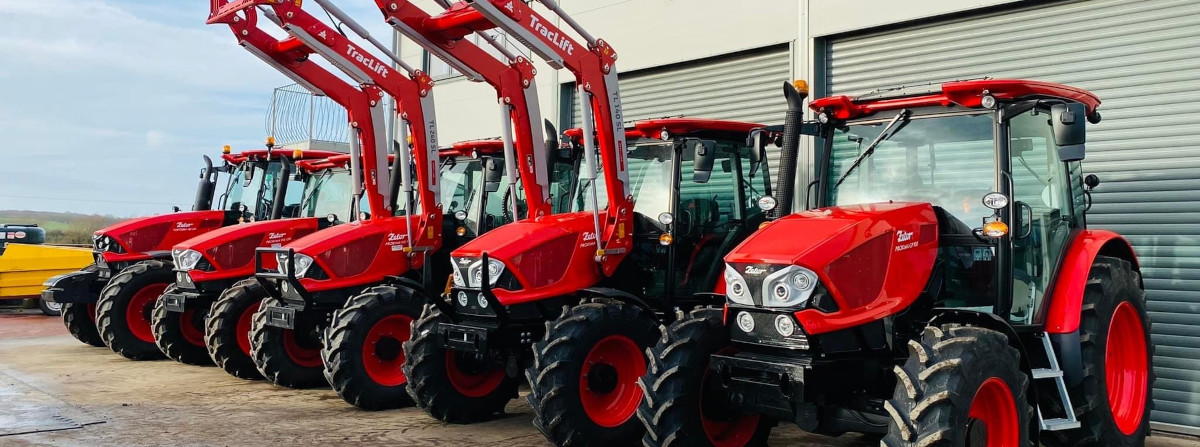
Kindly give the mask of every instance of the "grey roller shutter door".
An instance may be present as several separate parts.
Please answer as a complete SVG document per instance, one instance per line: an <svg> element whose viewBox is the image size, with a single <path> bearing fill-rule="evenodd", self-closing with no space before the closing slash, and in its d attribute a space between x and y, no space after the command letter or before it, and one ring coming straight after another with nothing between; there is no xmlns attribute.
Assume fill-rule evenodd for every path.
<svg viewBox="0 0 1200 447"><path fill-rule="evenodd" d="M781 124L786 110L781 84L790 80L792 62L787 44L663 67L645 69L619 74L624 117L628 121L680 116L700 118L745 121L766 124ZM571 123L564 123L563 128L578 127L580 120L579 102L572 96L569 103L565 96L563 104L572 108ZM769 163L774 174L778 164L779 150L769 145Z"/></svg>
<svg viewBox="0 0 1200 447"><path fill-rule="evenodd" d="M1000 12L829 40L824 80L830 94L857 94L884 87L987 76L1044 80L1084 87L1102 97L1103 122L1091 128L1084 171L1097 174L1103 180L1096 193L1088 224L1121 232L1132 241L1142 263L1157 350L1154 362L1158 378L1154 392L1156 428L1200 434L1200 162L1200 18L1200 1L1084 1Z"/></svg>

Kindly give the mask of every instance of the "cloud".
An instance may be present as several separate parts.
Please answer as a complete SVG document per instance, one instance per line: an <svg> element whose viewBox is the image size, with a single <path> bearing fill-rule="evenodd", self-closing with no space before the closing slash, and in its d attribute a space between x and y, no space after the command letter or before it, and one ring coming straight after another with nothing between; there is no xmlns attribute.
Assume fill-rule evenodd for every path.
<svg viewBox="0 0 1200 447"><path fill-rule="evenodd" d="M156 130L152 130L145 133L146 146L151 149L158 149L162 147L167 137L167 134L161 131Z"/></svg>

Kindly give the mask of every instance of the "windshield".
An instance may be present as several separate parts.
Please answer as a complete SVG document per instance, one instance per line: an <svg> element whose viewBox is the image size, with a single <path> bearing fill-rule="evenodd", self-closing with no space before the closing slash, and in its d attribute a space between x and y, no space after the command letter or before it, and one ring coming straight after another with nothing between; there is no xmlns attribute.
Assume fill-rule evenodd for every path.
<svg viewBox="0 0 1200 447"><path fill-rule="evenodd" d="M995 189L996 162L994 157L993 118L991 113L932 117L914 117L903 127L893 126L891 137L880 142L871 155L866 156L858 167L847 174L854 162L887 127L894 117L867 123L854 124L835 130L831 143L830 163L827 177L827 206L896 201L927 202L942 208L969 226L975 226L993 211L982 206L981 197ZM839 186L832 181L844 175L844 179Z"/></svg>
<svg viewBox="0 0 1200 447"><path fill-rule="evenodd" d="M470 236L476 236L475 231L478 227L478 205L480 201L479 193L482 189L482 175L483 165L482 160L465 157L457 157L444 160L439 173L441 200L446 209L446 213L452 215L461 210L466 211L467 218L463 225Z"/></svg>
<svg viewBox="0 0 1200 447"><path fill-rule="evenodd" d="M351 208L353 187L353 178L347 169L339 168L325 170L313 175L306 184L304 191L304 201L302 207L304 217L323 217L335 214L337 221L345 221L353 217Z"/></svg>
<svg viewBox="0 0 1200 447"><path fill-rule="evenodd" d="M672 158L675 153L671 143L655 143L632 146L627 153L629 182L631 192L636 199L634 211L655 219L659 213L670 211L670 194L673 186ZM598 200L598 209L606 209L608 200L606 192L602 166L598 166L595 184L587 179L581 179L578 184L571 211L587 211L592 209L591 189L595 186Z"/></svg>
<svg viewBox="0 0 1200 447"><path fill-rule="evenodd" d="M229 189L223 209L227 211L240 211L244 205L248 210L242 217L248 221L265 219L270 211L269 202L273 197L267 197L267 201L263 200L266 190L274 191L274 182L281 169L280 161L272 161L268 163L260 162L245 162L238 166L232 175ZM264 182L272 182L270 187L264 188ZM248 171L251 175L250 179L245 178Z"/></svg>

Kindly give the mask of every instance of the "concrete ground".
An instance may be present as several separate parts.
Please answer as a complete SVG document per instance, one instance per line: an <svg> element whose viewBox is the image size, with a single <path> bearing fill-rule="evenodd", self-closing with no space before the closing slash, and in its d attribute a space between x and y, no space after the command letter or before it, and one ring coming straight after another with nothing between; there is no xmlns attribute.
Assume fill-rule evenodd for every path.
<svg viewBox="0 0 1200 447"><path fill-rule="evenodd" d="M504 418L470 426L442 424L414 408L371 413L354 409L329 390L292 390L234 378L215 368L187 366L170 361L131 362L105 349L86 346L69 337L59 320L33 311L18 311L0 309L0 446L266 446L285 445L494 446L515 447L548 445L531 424L532 413L524 401L513 401ZM853 435L835 438L808 435L792 427L781 426L772 433L771 445L838 446L865 446L873 445ZM1198 447L1200 443L1156 436L1147 445L1157 447Z"/></svg>

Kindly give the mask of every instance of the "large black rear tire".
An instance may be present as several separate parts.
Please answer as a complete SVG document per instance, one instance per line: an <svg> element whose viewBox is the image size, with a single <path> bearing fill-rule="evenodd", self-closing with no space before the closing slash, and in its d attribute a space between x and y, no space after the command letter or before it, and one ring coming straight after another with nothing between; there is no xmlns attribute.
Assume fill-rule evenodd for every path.
<svg viewBox="0 0 1200 447"><path fill-rule="evenodd" d="M268 295L255 278L240 280L222 293L214 304L205 322L205 342L209 356L216 365L228 373L236 377L249 380L263 380L262 373L258 370L251 355L251 330L254 317L262 302Z"/></svg>
<svg viewBox="0 0 1200 447"><path fill-rule="evenodd" d="M892 418L888 432L880 445L886 447L962 447L975 445L1032 447L1030 427L1034 410L1027 397L1030 378L1020 368L1020 355L1003 333L983 328L952 325L927 327L919 340L909 341L910 356L902 366L895 367L897 383L893 398L885 402L885 408Z"/></svg>
<svg viewBox="0 0 1200 447"><path fill-rule="evenodd" d="M732 352L728 329L723 324L723 310L718 308L703 308L696 310L667 327L665 334L651 350L650 363L647 373L639 382L646 394L638 411L638 416L647 431L642 444L648 447L673 447L694 446L698 447L765 446L774 422L763 416L739 412L731 408L728 393L722 391L719 380L706 381L710 356L720 352Z"/></svg>
<svg viewBox="0 0 1200 447"><path fill-rule="evenodd" d="M95 314L95 303L64 303L61 312L64 324L70 334L79 341L94 347L104 347L105 344L96 327Z"/></svg>
<svg viewBox="0 0 1200 447"><path fill-rule="evenodd" d="M506 376L504 368L473 356L441 348L438 344L437 325L450 320L431 304L427 304L420 319L413 326L413 337L403 344L406 359L403 370L409 382L408 391L415 404L434 418L447 422L465 424L489 419L503 412L508 402L517 396L518 378Z"/></svg>
<svg viewBox="0 0 1200 447"><path fill-rule="evenodd" d="M1081 428L1047 433L1042 442L1051 447L1143 446L1149 430L1149 415L1153 406L1152 393L1155 377L1152 364L1154 349L1150 336L1151 324L1147 311L1140 275L1127 260L1098 255L1091 269L1085 289L1079 330L1084 376L1078 384L1068 388ZM1062 404L1055 390L1039 393L1045 406L1052 414L1062 414ZM1120 377L1138 377L1138 385L1115 390L1109 390L1108 379L1110 373ZM1130 371L1116 372L1116 368L1137 366ZM1111 359L1115 371L1107 371Z"/></svg>
<svg viewBox="0 0 1200 447"><path fill-rule="evenodd" d="M251 331L251 355L259 372L270 382L288 388L300 389L324 387L327 383L322 373L319 342L315 333L309 334L304 330L285 329L267 325L267 307L283 305L280 301L274 298L266 298L261 303L259 311L255 313Z"/></svg>
<svg viewBox="0 0 1200 447"><path fill-rule="evenodd" d="M156 301L152 316L152 325L156 346L169 358L185 364L204 366L211 366L213 363L204 344L204 321L211 307L211 303L193 303L194 308L188 309L183 313L167 311L166 302L160 297ZM163 294L177 291L176 285L170 285Z"/></svg>
<svg viewBox="0 0 1200 447"><path fill-rule="evenodd" d="M115 352L131 360L156 360L166 358L154 341L153 330L151 326L151 314L156 301L168 285L172 284L175 278L171 264L156 260L138 262L123 270L111 279L101 292L97 305L96 318L98 332L107 346Z"/></svg>
<svg viewBox="0 0 1200 447"><path fill-rule="evenodd" d="M645 428L635 415L644 395L636 383L647 371L646 350L660 338L659 323L651 312L624 302L587 302L570 308L550 324L544 338L533 345L534 363L525 373L531 388L528 400L535 414L534 424L553 444L575 446L598 445L635 445L645 434Z"/></svg>
<svg viewBox="0 0 1200 447"><path fill-rule="evenodd" d="M407 379L402 369L405 358L403 354L403 343L409 340L413 322L420 317L426 299L408 287L376 286L350 299L343 308L334 312L330 326L324 333L322 353L325 377L332 387L346 402L366 410L381 410L411 406L413 402L407 391Z"/></svg>

